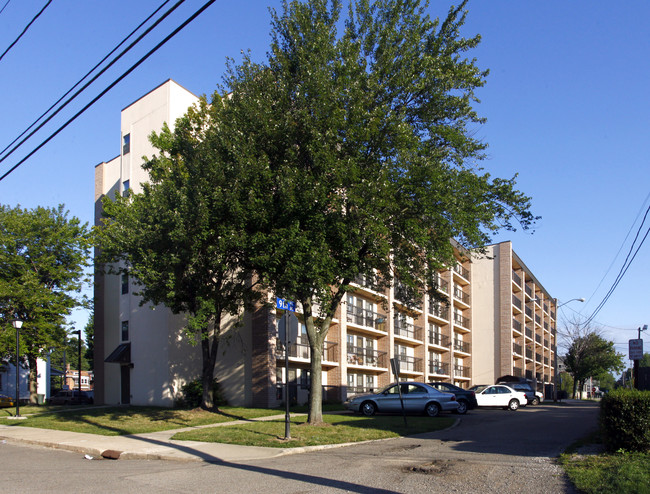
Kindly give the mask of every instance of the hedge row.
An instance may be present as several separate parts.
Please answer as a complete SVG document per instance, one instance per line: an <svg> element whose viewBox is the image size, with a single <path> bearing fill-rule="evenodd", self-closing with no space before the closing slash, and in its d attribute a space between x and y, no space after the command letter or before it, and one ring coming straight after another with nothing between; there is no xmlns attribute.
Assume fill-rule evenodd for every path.
<svg viewBox="0 0 650 494"><path fill-rule="evenodd" d="M644 391L625 389L619 389L606 394L601 402L600 422L604 445L609 452L615 452L620 450L645 452L650 450L650 391Z"/></svg>

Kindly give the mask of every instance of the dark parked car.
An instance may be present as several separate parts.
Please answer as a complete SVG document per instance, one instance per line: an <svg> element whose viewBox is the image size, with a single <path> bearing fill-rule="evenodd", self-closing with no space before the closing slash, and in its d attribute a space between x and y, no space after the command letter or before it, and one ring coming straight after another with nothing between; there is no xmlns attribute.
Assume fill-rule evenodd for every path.
<svg viewBox="0 0 650 494"><path fill-rule="evenodd" d="M459 405L457 412L459 414L465 414L468 410L472 410L478 406L474 391L461 388L453 384L444 382L431 382L430 385L439 390L445 392L449 392L454 394Z"/></svg>
<svg viewBox="0 0 650 494"><path fill-rule="evenodd" d="M64 404L62 405L75 404L92 404L94 399L84 391L79 392L78 390L62 390L51 396L48 403L53 405L57 405Z"/></svg>

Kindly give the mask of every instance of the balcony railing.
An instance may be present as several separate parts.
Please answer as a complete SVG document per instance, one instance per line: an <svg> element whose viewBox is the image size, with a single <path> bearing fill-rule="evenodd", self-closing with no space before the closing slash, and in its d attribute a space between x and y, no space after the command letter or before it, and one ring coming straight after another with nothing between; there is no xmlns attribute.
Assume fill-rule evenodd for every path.
<svg viewBox="0 0 650 494"><path fill-rule="evenodd" d="M449 347L449 337L440 333L432 332L430 331L428 335L428 340L429 344L437 345L443 347Z"/></svg>
<svg viewBox="0 0 650 494"><path fill-rule="evenodd" d="M464 278L469 281L470 279L470 272L461 265L460 264L456 264L453 268L455 272Z"/></svg>
<svg viewBox="0 0 650 494"><path fill-rule="evenodd" d="M533 353L534 352L530 349L526 348L525 353L526 358L532 359Z"/></svg>
<svg viewBox="0 0 650 494"><path fill-rule="evenodd" d="M448 376L449 374L449 363L443 363L436 361L429 361L428 366L428 370L429 374L443 375Z"/></svg>
<svg viewBox="0 0 650 494"><path fill-rule="evenodd" d="M467 329L470 329L470 319L463 316L461 314L455 313L454 316L454 322L455 324Z"/></svg>
<svg viewBox="0 0 650 494"><path fill-rule="evenodd" d="M542 355L538 353L536 353L535 356L537 362L542 362Z"/></svg>
<svg viewBox="0 0 650 494"><path fill-rule="evenodd" d="M454 365L454 376L457 377L469 378L470 376L470 367L468 366L458 365Z"/></svg>
<svg viewBox="0 0 650 494"><path fill-rule="evenodd" d="M535 341L540 344L542 343L542 339L541 335L537 334L535 336Z"/></svg>
<svg viewBox="0 0 650 494"><path fill-rule="evenodd" d="M512 298L512 302L514 306L520 310L522 309L522 304L521 300L517 297L513 295Z"/></svg>
<svg viewBox="0 0 650 494"><path fill-rule="evenodd" d="M521 333L522 331L522 323L513 318L512 322L513 326L514 329Z"/></svg>
<svg viewBox="0 0 650 494"><path fill-rule="evenodd" d="M454 298L461 301L462 302L467 305L471 304L470 303L470 298L468 294L466 293L461 289L457 287L455 287L454 292Z"/></svg>
<svg viewBox="0 0 650 494"><path fill-rule="evenodd" d="M533 312L531 308L529 307L525 307L525 312L526 316L527 316L532 319L533 315Z"/></svg>
<svg viewBox="0 0 650 494"><path fill-rule="evenodd" d="M386 332L385 316L370 310L348 305L347 310L347 322L366 327L372 328L381 331Z"/></svg>
<svg viewBox="0 0 650 494"><path fill-rule="evenodd" d="M435 288L443 292L448 294L449 292L449 282L445 280L438 274L433 278L434 288Z"/></svg>
<svg viewBox="0 0 650 494"><path fill-rule="evenodd" d="M522 346L516 343L513 343L513 353L520 355L522 355Z"/></svg>
<svg viewBox="0 0 650 494"><path fill-rule="evenodd" d="M533 377L533 375L532 371L528 370L526 370L525 373L525 378L528 379L532 379Z"/></svg>
<svg viewBox="0 0 650 494"><path fill-rule="evenodd" d="M530 338L532 339L533 337L533 330L530 328L526 327L525 330L525 335Z"/></svg>
<svg viewBox="0 0 650 494"><path fill-rule="evenodd" d="M398 360L400 364L400 372L414 372L418 373L422 372L422 360L423 359L405 355L397 355Z"/></svg>
<svg viewBox="0 0 650 494"><path fill-rule="evenodd" d="M470 353L470 343L465 341L455 339L453 343L455 344L453 346L455 351L459 351L465 353Z"/></svg>
<svg viewBox="0 0 650 494"><path fill-rule="evenodd" d="M548 339L544 339L543 341L544 343L544 347L548 347L549 346L549 342Z"/></svg>
<svg viewBox="0 0 650 494"><path fill-rule="evenodd" d="M449 320L449 309L447 306L443 306L441 303L436 301L429 304L429 312L430 314L445 320Z"/></svg>
<svg viewBox="0 0 650 494"><path fill-rule="evenodd" d="M544 303L543 306L543 308L544 312L548 313L548 304Z"/></svg>
<svg viewBox="0 0 650 494"><path fill-rule="evenodd" d="M365 274L367 275L361 274L357 275L353 281L356 284L374 291L378 291L378 284L376 275L374 274Z"/></svg>
<svg viewBox="0 0 650 494"><path fill-rule="evenodd" d="M358 394L375 393L379 388L375 387L365 386L347 386L347 394L348 396L356 394Z"/></svg>
<svg viewBox="0 0 650 494"><path fill-rule="evenodd" d="M535 322L541 326L541 317L539 315L535 315Z"/></svg>
<svg viewBox="0 0 650 494"><path fill-rule="evenodd" d="M513 375L517 377L523 377L523 373L522 369L518 368L514 368L513 371Z"/></svg>
<svg viewBox="0 0 650 494"><path fill-rule="evenodd" d="M361 347L347 345L347 364L371 367L384 368L387 366L386 357L386 352L382 352Z"/></svg>
<svg viewBox="0 0 650 494"><path fill-rule="evenodd" d="M531 287L529 285L525 285L525 287L524 287L526 295L527 295L532 298L533 296L533 291Z"/></svg>
<svg viewBox="0 0 650 494"><path fill-rule="evenodd" d="M421 341L423 328L403 320L398 319L394 321L394 334L396 335Z"/></svg>
<svg viewBox="0 0 650 494"><path fill-rule="evenodd" d="M310 360L311 356L311 352L309 344L300 342L300 343L289 344L289 358L296 358ZM333 362L337 362L337 355L336 348L338 344L334 342L325 341L323 345L323 361ZM284 343L278 338L276 341L277 355L279 359L285 358Z"/></svg>
<svg viewBox="0 0 650 494"><path fill-rule="evenodd" d="M512 275L513 280L517 285L521 286L521 277L514 271L513 270Z"/></svg>
<svg viewBox="0 0 650 494"><path fill-rule="evenodd" d="M544 357L544 363L545 365L549 365L549 359L548 357Z"/></svg>

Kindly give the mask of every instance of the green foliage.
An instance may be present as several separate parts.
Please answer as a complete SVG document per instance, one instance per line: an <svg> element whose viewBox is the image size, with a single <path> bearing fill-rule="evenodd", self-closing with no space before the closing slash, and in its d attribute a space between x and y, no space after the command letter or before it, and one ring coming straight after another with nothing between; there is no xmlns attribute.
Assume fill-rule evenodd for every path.
<svg viewBox="0 0 650 494"><path fill-rule="evenodd" d="M475 138L477 126L483 121L472 108L476 89L484 85L486 75L465 52L477 46L481 37L461 38L459 33L465 19L464 5L451 9L444 21L430 19L419 1L359 0L351 4L345 23L341 23L341 1L285 2L282 13L273 12L270 50L266 64L255 64L248 55L239 66L231 63L221 92L229 97L213 96L215 154L239 171L233 186L242 190L248 203L254 205L247 226L249 262L278 295L301 302L311 349L310 423L321 421L321 351L334 313L353 279L361 274L379 273L378 283L385 288L398 277L415 305L423 279L431 288L436 270L456 263L451 238L468 248L482 248L498 228L512 228L516 221L525 229L534 223L529 199L515 189L514 179L501 180L481 171L477 166L487 145Z"/></svg>
<svg viewBox="0 0 650 494"><path fill-rule="evenodd" d="M620 450L650 452L650 392L637 390L617 389L605 395L601 403L600 421L604 443L608 451L613 452Z"/></svg>
<svg viewBox="0 0 650 494"><path fill-rule="evenodd" d="M182 398L176 403L176 407L194 408L198 407L202 404L203 390L202 380L198 379L184 384L181 389L182 393ZM220 390L219 384L216 379L212 383L214 406L217 407L227 405L227 403Z"/></svg>
<svg viewBox="0 0 650 494"><path fill-rule="evenodd" d="M90 240L87 225L83 224L76 218L69 218L63 204L56 208L38 207L32 210L24 210L19 207L0 206L0 358L15 360L15 332L10 322L14 317L25 321L20 333L20 348L30 367L30 388L35 394L36 359L45 353L49 347L62 344L65 333L65 318L73 308L86 303L80 292L84 280L84 268L89 265Z"/></svg>
<svg viewBox="0 0 650 494"><path fill-rule="evenodd" d="M579 491L588 494L647 494L650 490L650 455L645 453L619 453L611 455L562 455L560 461L571 481Z"/></svg>
<svg viewBox="0 0 650 494"><path fill-rule="evenodd" d="M86 349L84 355L86 361L88 365L88 370L94 370L94 311L90 317L84 329L85 337L85 343Z"/></svg>
<svg viewBox="0 0 650 494"><path fill-rule="evenodd" d="M617 353L613 342L604 339L594 332L589 332L584 335L574 338L565 357L566 370L574 377L574 389L577 384L583 384L586 379L590 377L596 377L608 372L621 370L624 366L623 361L623 355Z"/></svg>

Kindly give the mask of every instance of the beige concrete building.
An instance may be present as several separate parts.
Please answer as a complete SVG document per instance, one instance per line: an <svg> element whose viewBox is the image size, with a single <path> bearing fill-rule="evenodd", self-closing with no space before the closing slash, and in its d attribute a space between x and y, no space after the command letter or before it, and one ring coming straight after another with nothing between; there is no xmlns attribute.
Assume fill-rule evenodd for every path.
<svg viewBox="0 0 650 494"><path fill-rule="evenodd" d="M473 344L482 351L474 353L472 379L473 384L488 384L507 374L533 380L542 393L546 386L554 383L556 340L556 301L514 251L510 241L488 246L487 256L473 258L472 269L474 295L473 318L475 327Z"/></svg>
<svg viewBox="0 0 650 494"><path fill-rule="evenodd" d="M409 308L403 303L399 284L385 291L377 291L372 279L356 279L355 290L341 303L326 339L322 367L325 400L339 401L351 394L375 390L395 379L390 369L390 358L398 357L403 378L421 381L448 381L465 388L474 384L490 382L502 374L539 376L538 381L551 381L555 318L548 294L516 256L507 243L491 247L495 260L475 259L456 244L457 264L439 273L437 288L445 303L425 296L419 308ZM201 376L200 347L191 345L182 332L184 319L163 307L141 306L127 278L97 273L95 290L95 399L97 403L171 406L180 395L182 385ZM215 375L229 404L245 406L278 406L283 400L284 350L277 340L278 321L283 312L266 307L244 314L241 325L228 324ZM147 177L142 168L142 157L155 154L147 138L166 122L171 126L198 98L170 79L122 110L120 155L96 166L95 185L96 224L101 219L101 199L106 195L137 191ZM305 402L308 396L310 351L299 307L296 314L301 322L298 342L289 348L290 400Z"/></svg>

